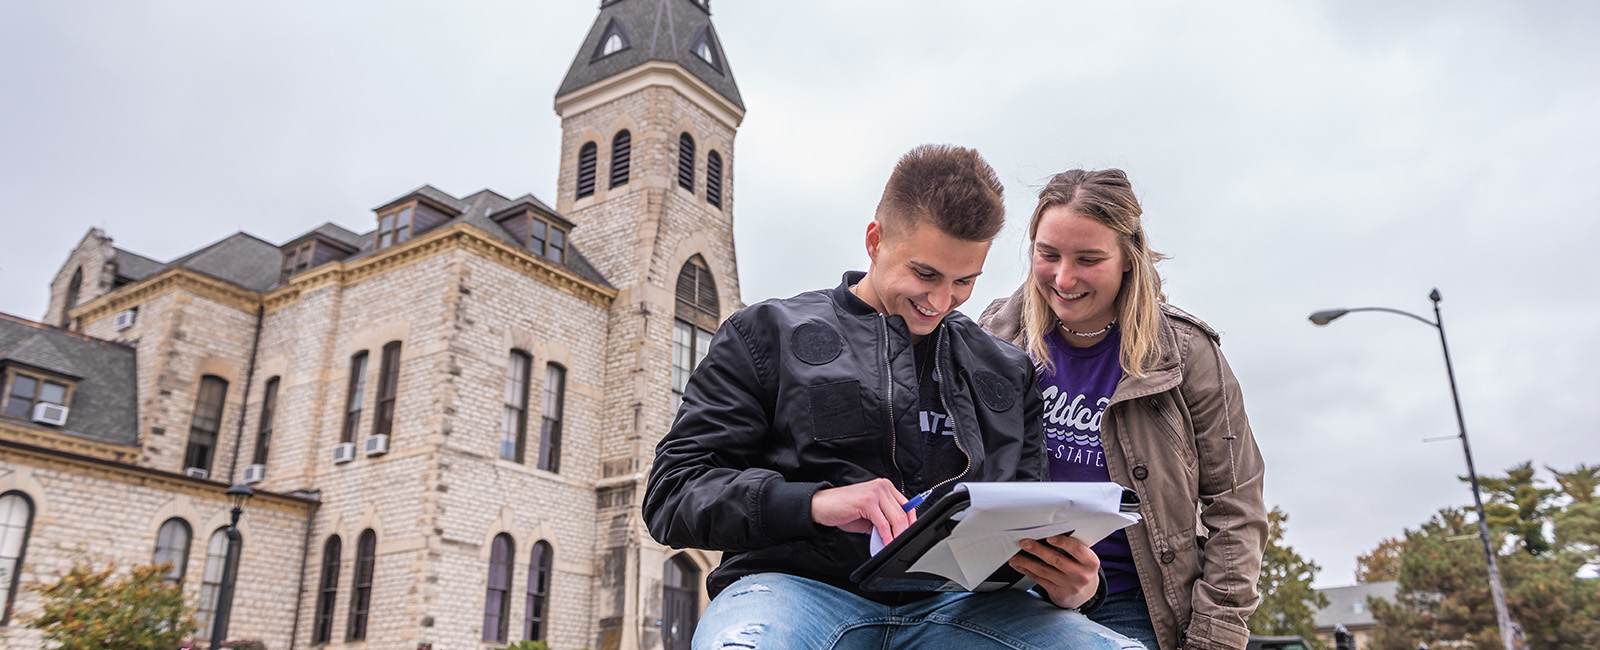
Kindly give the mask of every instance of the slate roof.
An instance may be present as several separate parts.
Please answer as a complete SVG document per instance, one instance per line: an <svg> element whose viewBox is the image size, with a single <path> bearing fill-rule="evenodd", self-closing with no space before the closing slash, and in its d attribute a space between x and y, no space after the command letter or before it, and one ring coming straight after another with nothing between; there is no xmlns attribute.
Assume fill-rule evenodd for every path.
<svg viewBox="0 0 1600 650"><path fill-rule="evenodd" d="M560 97L650 61L665 61L677 63L739 107L744 108L738 88L711 21L709 10L694 0L616 0L603 2L600 13L580 48L556 95ZM613 28L621 31L626 45L624 49L602 56L602 44ZM692 51L701 39L705 39L711 50L714 63L709 63Z"/></svg>
<svg viewBox="0 0 1600 650"><path fill-rule="evenodd" d="M0 363L24 364L42 369L80 377L70 404L67 422L59 430L68 434L110 443L133 445L137 443L136 353L134 348L73 333L0 312ZM59 368L44 367L40 364L59 364Z"/></svg>
<svg viewBox="0 0 1600 650"><path fill-rule="evenodd" d="M165 266L163 263L123 249L114 247L113 263L116 269L116 275L131 282L141 280L155 273Z"/></svg>
<svg viewBox="0 0 1600 650"><path fill-rule="evenodd" d="M1398 588L1398 582L1394 581L1357 584L1352 586L1328 588L1318 590L1329 599L1329 605L1317 611L1314 616L1314 623L1317 628L1331 628L1341 624L1351 628L1375 625L1376 620L1366 603L1367 596L1375 596L1383 600L1394 601ZM1357 603L1362 604L1358 611Z"/></svg>

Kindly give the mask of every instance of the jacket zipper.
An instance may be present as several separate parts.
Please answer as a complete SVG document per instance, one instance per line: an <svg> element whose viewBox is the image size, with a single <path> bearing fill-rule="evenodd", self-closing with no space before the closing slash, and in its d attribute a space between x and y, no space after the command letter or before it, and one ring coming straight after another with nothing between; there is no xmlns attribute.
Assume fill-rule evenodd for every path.
<svg viewBox="0 0 1600 650"><path fill-rule="evenodd" d="M945 337L945 329L941 323L936 331L934 358L934 369L941 405L952 428L952 436L958 448L966 458L966 466L960 473L937 484L927 491L931 492L946 484L965 476L970 470L972 466L972 458L961 442L960 430L956 423L958 419L949 407L946 397L947 385L946 378L942 371L940 362L942 343Z"/></svg>
<svg viewBox="0 0 1600 650"><path fill-rule="evenodd" d="M903 471L898 464L897 447L897 427L895 419L893 406L894 400L892 365L892 356L890 352L890 339L886 316L879 314L882 346L884 357L884 374L887 399L886 403L891 447L891 460L896 472L897 489L904 493L905 489Z"/></svg>

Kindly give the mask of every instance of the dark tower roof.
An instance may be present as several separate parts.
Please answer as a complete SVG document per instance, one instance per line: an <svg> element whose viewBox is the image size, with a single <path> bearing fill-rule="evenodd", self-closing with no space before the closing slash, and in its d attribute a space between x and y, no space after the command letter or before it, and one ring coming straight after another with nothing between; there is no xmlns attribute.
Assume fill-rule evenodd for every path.
<svg viewBox="0 0 1600 650"><path fill-rule="evenodd" d="M555 96L559 97L650 61L664 61L677 63L741 109L744 108L737 86L710 19L709 0L603 0L600 12ZM606 43L615 34L622 47L606 55Z"/></svg>

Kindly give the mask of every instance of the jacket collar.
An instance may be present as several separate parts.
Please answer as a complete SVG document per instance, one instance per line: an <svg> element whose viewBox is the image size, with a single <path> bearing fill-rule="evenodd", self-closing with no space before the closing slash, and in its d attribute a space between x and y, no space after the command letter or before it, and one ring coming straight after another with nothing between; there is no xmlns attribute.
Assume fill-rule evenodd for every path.
<svg viewBox="0 0 1600 650"><path fill-rule="evenodd" d="M854 293L850 291L850 287L858 283L866 276L866 272L856 271L848 271L843 274L841 283L831 291L834 302L847 312L856 315L865 316L878 314L876 309L861 299Z"/></svg>

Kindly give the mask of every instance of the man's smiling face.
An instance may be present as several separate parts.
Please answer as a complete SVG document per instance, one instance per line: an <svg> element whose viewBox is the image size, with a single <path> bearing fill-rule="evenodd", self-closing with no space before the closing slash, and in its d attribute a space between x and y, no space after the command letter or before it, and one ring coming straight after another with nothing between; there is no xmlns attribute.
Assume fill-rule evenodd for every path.
<svg viewBox="0 0 1600 650"><path fill-rule="evenodd" d="M915 341L932 332L942 320L970 297L976 279L982 270L991 242L966 241L945 233L932 224L905 219L896 227L886 231L878 220L869 224L866 241L871 264L866 276L857 287L859 297L884 315L900 315L905 321Z"/></svg>

